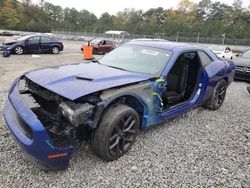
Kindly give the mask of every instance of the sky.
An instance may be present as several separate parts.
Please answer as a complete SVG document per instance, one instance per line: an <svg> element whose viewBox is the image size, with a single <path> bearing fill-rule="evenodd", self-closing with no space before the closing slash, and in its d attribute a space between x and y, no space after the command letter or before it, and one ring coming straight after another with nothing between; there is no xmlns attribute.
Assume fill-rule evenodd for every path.
<svg viewBox="0 0 250 188"><path fill-rule="evenodd" d="M151 8L163 7L165 9L172 8L170 7L176 8L176 7L180 0L127 0L88 0L90 1L82 0L45 0L55 5L59 5L63 8L68 7L72 8L76 8L79 12L81 9L85 9L93 13L98 17L100 17L102 13L107 12L110 14L115 15L118 11L122 11L126 8L134 8L137 10L141 9L144 11L146 11ZM241 0L243 1L243 6L247 8L249 4L250 6L250 0ZM234 0L223 0L219 2L222 2L230 5L232 4ZM197 3L201 0L192 0L193 2ZM34 3L39 2L39 0L33 0ZM212 0L213 3L216 0Z"/></svg>

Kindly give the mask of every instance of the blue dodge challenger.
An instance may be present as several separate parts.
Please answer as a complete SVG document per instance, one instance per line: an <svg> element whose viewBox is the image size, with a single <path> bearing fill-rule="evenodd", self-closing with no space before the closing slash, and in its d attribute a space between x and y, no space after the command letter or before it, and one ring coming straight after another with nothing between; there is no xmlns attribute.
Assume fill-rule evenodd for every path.
<svg viewBox="0 0 250 188"><path fill-rule="evenodd" d="M44 168L56 169L67 167L75 144L85 138L89 138L94 152L100 157L109 161L115 160L128 152L135 140L139 129L147 129L196 107L201 106L211 110L218 110L223 103L227 88L234 78L235 66L231 60L219 60L216 55L208 49L193 45L159 41L135 41L126 44L110 52L98 61L94 60L91 62L45 68L29 72L16 79L9 91L8 100L4 109L4 116L8 127L21 147L35 163Z"/></svg>

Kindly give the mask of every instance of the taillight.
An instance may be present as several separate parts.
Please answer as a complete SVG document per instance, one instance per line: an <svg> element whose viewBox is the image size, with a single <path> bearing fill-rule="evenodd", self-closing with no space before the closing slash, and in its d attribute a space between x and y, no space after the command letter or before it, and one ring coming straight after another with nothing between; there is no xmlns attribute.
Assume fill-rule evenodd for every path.
<svg viewBox="0 0 250 188"><path fill-rule="evenodd" d="M60 44L63 45L63 41L59 41Z"/></svg>

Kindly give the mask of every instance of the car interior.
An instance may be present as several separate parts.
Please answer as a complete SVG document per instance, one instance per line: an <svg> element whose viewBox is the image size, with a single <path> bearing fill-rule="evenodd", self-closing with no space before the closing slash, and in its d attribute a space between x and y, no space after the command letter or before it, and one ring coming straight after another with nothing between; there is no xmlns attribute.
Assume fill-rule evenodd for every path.
<svg viewBox="0 0 250 188"><path fill-rule="evenodd" d="M167 77L167 86L166 90L163 94L162 99L163 99L164 107L168 108L170 107L189 100L192 96L195 90L198 80L201 64L197 52L188 52L183 54L179 57L170 71Z"/></svg>
<svg viewBox="0 0 250 188"><path fill-rule="evenodd" d="M106 45L106 41L104 40L103 39L100 43L100 45Z"/></svg>

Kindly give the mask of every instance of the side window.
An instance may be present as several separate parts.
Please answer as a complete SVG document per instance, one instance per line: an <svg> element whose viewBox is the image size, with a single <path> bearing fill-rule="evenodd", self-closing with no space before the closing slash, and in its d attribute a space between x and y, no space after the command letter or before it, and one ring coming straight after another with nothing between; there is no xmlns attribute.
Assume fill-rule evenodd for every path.
<svg viewBox="0 0 250 188"><path fill-rule="evenodd" d="M206 52L198 51L198 53L202 66L205 66L211 63L212 62L212 58L205 53Z"/></svg>
<svg viewBox="0 0 250 188"><path fill-rule="evenodd" d="M106 44L109 45L113 45L113 42L112 41L108 41L107 39Z"/></svg>
<svg viewBox="0 0 250 188"><path fill-rule="evenodd" d="M39 43L40 37L32 37L28 39L27 42L30 43Z"/></svg>
<svg viewBox="0 0 250 188"><path fill-rule="evenodd" d="M102 41L98 42L99 45L104 45L104 40L100 40Z"/></svg>
<svg viewBox="0 0 250 188"><path fill-rule="evenodd" d="M43 43L47 42L50 42L52 40L50 38L46 37L41 37L41 42L45 42Z"/></svg>

